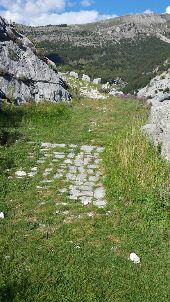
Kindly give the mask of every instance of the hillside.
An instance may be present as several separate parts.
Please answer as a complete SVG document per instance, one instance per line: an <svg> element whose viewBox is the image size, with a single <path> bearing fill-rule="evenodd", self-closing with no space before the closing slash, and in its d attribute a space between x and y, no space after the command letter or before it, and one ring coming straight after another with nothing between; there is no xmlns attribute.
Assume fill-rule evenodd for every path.
<svg viewBox="0 0 170 302"><path fill-rule="evenodd" d="M88 74L93 78L101 77L103 82L112 81L117 77L121 77L123 81L127 83L124 92L131 92L139 88L146 86L155 75L153 71L165 61L169 56L170 50L170 46L168 38L170 31L170 15L143 14L141 15L130 15L90 24L69 26L65 25L60 26L30 27L18 25L19 30L28 36L35 43L38 48L40 53L44 54L55 62L62 71L73 70Z"/></svg>

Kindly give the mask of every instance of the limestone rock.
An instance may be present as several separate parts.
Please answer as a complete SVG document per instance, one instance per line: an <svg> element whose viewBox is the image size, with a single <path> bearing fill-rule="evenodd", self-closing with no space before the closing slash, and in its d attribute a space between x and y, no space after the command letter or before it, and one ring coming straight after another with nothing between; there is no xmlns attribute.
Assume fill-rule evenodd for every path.
<svg viewBox="0 0 170 302"><path fill-rule="evenodd" d="M163 101L169 98L170 98L170 69L167 70L160 75L158 75L151 80L149 84L145 87L139 90L138 95L137 93L138 98L143 98L152 99L152 103L159 102Z"/></svg>
<svg viewBox="0 0 170 302"><path fill-rule="evenodd" d="M165 159L170 160L170 139L169 141L170 135L170 69L152 79L146 87L139 90L138 94L138 98L148 98L148 104L152 105L148 122L142 129L144 133L148 134L150 138L151 138L155 145L159 145L161 148L161 154Z"/></svg>
<svg viewBox="0 0 170 302"><path fill-rule="evenodd" d="M125 94L123 92L116 89L117 88L112 88L110 92L109 93L110 96L121 96Z"/></svg>
<svg viewBox="0 0 170 302"><path fill-rule="evenodd" d="M102 84L102 90L108 90L110 87L110 83L108 82L104 84Z"/></svg>
<svg viewBox="0 0 170 302"><path fill-rule="evenodd" d="M16 31L11 24L10 24L4 19L0 17L0 91L4 98L15 100L17 103L21 103L29 101L33 101L38 102L47 100L52 102L63 101L70 101L70 96L66 89L65 82L60 78L56 72L49 68L47 64L36 56L32 42L28 39Z"/></svg>
<svg viewBox="0 0 170 302"><path fill-rule="evenodd" d="M70 74L70 76L75 78L78 79L79 77L78 73L74 72L75 71L71 71Z"/></svg>
<svg viewBox="0 0 170 302"><path fill-rule="evenodd" d="M97 78L93 80L93 84L97 84L97 85L101 84L101 78Z"/></svg>
<svg viewBox="0 0 170 302"><path fill-rule="evenodd" d="M161 147L161 153L164 158L168 160L170 160L170 139L169 141L170 135L170 100L168 101L162 102L153 104L150 111L150 116L147 124L143 127L143 131L149 135L149 136L153 141L155 145L160 145Z"/></svg>
<svg viewBox="0 0 170 302"><path fill-rule="evenodd" d="M85 81L90 82L91 80L89 76L84 74L83 73L82 80Z"/></svg>

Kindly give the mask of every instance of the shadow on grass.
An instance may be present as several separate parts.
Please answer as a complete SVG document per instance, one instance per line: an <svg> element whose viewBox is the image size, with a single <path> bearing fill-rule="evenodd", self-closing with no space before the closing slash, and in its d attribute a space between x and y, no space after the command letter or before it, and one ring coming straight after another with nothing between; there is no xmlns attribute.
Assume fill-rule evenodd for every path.
<svg viewBox="0 0 170 302"><path fill-rule="evenodd" d="M25 301L26 297L25 298L26 290L28 287L29 282L27 278L24 278L20 284L15 283L15 282L8 285L7 285L1 289L0 290L0 301L5 302L11 302L16 301L16 296L19 296L22 301Z"/></svg>
<svg viewBox="0 0 170 302"><path fill-rule="evenodd" d="M0 107L0 145L5 145L14 143L20 136L21 135L18 130L22 122L23 115L22 111L17 108L16 108L10 104L8 105L5 104Z"/></svg>

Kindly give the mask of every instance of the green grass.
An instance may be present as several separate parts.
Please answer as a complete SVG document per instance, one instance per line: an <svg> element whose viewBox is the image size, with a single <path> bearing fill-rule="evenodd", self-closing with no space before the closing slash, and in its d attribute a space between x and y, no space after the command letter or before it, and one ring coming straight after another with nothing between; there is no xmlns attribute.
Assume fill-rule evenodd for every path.
<svg viewBox="0 0 170 302"><path fill-rule="evenodd" d="M159 153L141 133L140 129L147 118L148 110L144 105L134 100L111 99L99 101L85 100L74 101L72 105L55 104L29 105L14 109L5 108L0 112L2 125L7 133L17 137L17 142L13 144L6 144L0 147L0 190L0 211L5 211L5 219L0 221L0 259L1 263L0 278L0 301L7 302L104 302L163 302L168 301L169 278L168 273L168 254L169 232L168 219L170 172L170 166L161 158ZM39 156L39 145L41 141L45 142L83 144L92 144L104 146L105 150L102 156L102 166L107 197L107 207L103 209L97 209L92 206L83 208L80 204L72 203L65 206L56 207L56 202L62 201L67 202L67 196L59 197L56 193L56 187L61 185L56 181L53 187L45 193L38 193L35 187L40 178L39 174L33 179L15 179L14 172L21 167L28 169L36 164L36 160ZM137 266L127 259L132 251L136 252L141 258L141 263ZM89 212L95 213L92 218L85 216ZM34 153L34 158L27 157L29 152ZM35 141L35 145L28 144L28 141ZM69 210L69 217L63 213ZM55 213L59 208L59 214ZM76 217L81 214L81 218Z"/></svg>

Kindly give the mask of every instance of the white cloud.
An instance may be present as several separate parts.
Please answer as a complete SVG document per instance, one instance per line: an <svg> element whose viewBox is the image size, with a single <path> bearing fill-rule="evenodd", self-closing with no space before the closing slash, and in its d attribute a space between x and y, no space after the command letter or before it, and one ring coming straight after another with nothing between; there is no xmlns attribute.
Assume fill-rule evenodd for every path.
<svg viewBox="0 0 170 302"><path fill-rule="evenodd" d="M166 9L166 13L169 14L170 14L170 7L169 5Z"/></svg>
<svg viewBox="0 0 170 302"><path fill-rule="evenodd" d="M93 0L82 0L80 3L81 5L87 7L91 6L94 2Z"/></svg>
<svg viewBox="0 0 170 302"><path fill-rule="evenodd" d="M116 15L101 15L98 11L94 10L82 10L78 12L65 12L66 4L71 3L71 1L65 0L0 0L0 4L6 9L0 13L7 19L13 21L17 23L33 25L33 26L53 24L64 24L62 23L71 24L80 24L89 23L113 17Z"/></svg>
<svg viewBox="0 0 170 302"><path fill-rule="evenodd" d="M144 14L154 14L154 12L149 9L146 9L144 12Z"/></svg>

